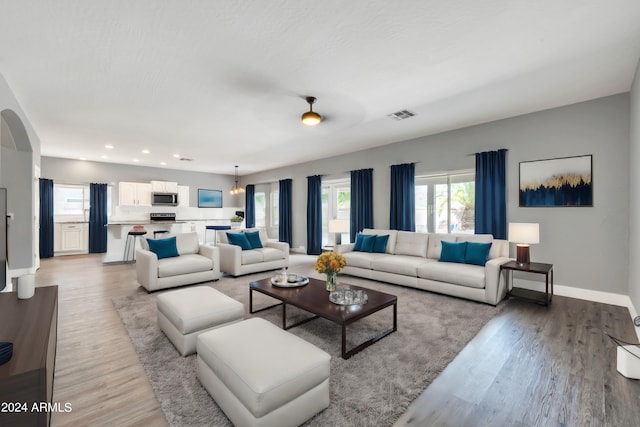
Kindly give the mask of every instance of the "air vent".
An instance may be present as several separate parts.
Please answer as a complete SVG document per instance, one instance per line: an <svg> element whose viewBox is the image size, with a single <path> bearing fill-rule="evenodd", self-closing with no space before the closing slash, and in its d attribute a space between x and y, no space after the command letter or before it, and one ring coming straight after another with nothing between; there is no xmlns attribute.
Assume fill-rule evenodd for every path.
<svg viewBox="0 0 640 427"><path fill-rule="evenodd" d="M182 157L178 159L181 161L185 161L190 162L194 160L190 158L188 158Z"/></svg>
<svg viewBox="0 0 640 427"><path fill-rule="evenodd" d="M396 120L400 120L407 119L414 116L416 114L408 110L401 110L403 111L396 112L388 115L388 117L392 118Z"/></svg>

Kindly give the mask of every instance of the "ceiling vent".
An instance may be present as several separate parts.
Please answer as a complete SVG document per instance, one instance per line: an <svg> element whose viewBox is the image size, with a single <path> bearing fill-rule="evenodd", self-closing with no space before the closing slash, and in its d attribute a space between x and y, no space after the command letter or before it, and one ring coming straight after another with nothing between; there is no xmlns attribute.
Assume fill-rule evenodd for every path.
<svg viewBox="0 0 640 427"><path fill-rule="evenodd" d="M403 120L415 116L415 113L412 112L408 110L401 110L403 111L396 112L388 115L388 117L392 118L396 120Z"/></svg>
<svg viewBox="0 0 640 427"><path fill-rule="evenodd" d="M182 157L178 159L181 161L185 161L190 162L194 160L190 158L188 158Z"/></svg>

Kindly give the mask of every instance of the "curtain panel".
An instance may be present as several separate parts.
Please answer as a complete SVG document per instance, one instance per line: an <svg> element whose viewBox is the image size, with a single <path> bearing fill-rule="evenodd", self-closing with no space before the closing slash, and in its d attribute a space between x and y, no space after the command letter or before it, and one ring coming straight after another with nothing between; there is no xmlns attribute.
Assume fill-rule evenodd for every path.
<svg viewBox="0 0 640 427"><path fill-rule="evenodd" d="M491 234L497 239L506 239L507 230L506 209L506 148L501 150L476 153L475 203L475 234Z"/></svg>
<svg viewBox="0 0 640 427"><path fill-rule="evenodd" d="M391 165L390 198L390 229L408 231L415 231L415 163L409 163L405 164Z"/></svg>
<svg viewBox="0 0 640 427"><path fill-rule="evenodd" d="M246 198L245 203L245 216L246 228L255 228L255 185L250 184L245 187L245 196Z"/></svg>
<svg viewBox="0 0 640 427"><path fill-rule="evenodd" d="M107 253L107 184L90 183L90 200L89 223L89 253Z"/></svg>
<svg viewBox="0 0 640 427"><path fill-rule="evenodd" d="M40 226L39 235L39 246L40 258L48 258L53 257L54 253L54 187L53 180L43 178L39 178L39 190L40 194L39 207Z"/></svg>
<svg viewBox="0 0 640 427"><path fill-rule="evenodd" d="M365 228L373 228L373 168L368 169L354 170L350 172L350 241L354 242L357 234Z"/></svg>
<svg viewBox="0 0 640 427"><path fill-rule="evenodd" d="M292 247L292 179L284 179L279 181L279 241L288 243Z"/></svg>
<svg viewBox="0 0 640 427"><path fill-rule="evenodd" d="M308 184L307 205L307 254L312 255L318 255L321 253L322 241L322 183L320 174L307 177Z"/></svg>

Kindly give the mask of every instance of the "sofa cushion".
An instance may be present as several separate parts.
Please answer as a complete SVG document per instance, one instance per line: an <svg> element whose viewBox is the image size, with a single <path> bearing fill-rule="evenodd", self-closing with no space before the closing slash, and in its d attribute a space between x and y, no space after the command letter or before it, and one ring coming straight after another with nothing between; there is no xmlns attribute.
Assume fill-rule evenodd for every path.
<svg viewBox="0 0 640 427"><path fill-rule="evenodd" d="M389 254L393 254L395 250L397 238L398 230L370 229L365 229L361 232L364 234L388 235L389 237L385 252Z"/></svg>
<svg viewBox="0 0 640 427"><path fill-rule="evenodd" d="M485 288L485 267L478 266L474 265L444 262L428 262L417 268L418 277L431 280L464 286L481 289Z"/></svg>
<svg viewBox="0 0 640 427"><path fill-rule="evenodd" d="M442 241L455 242L457 237L447 234L439 234L435 233L433 234L429 234L427 254L427 257L433 259L438 260L440 257L442 247L441 243Z"/></svg>
<svg viewBox="0 0 640 427"><path fill-rule="evenodd" d="M402 231L398 231L395 249L394 253L398 255L405 255L416 256L426 258L427 252L428 234L422 233Z"/></svg>
<svg viewBox="0 0 640 427"><path fill-rule="evenodd" d="M196 254L188 254L175 257L162 259L158 261L158 278L176 276L186 274L194 273L211 270L213 267L213 261L209 258Z"/></svg>
<svg viewBox="0 0 640 427"><path fill-rule="evenodd" d="M372 259L371 264L372 269L377 271L397 274L414 277L417 277L417 269L427 261L424 258L405 255L394 255L392 256L377 257Z"/></svg>
<svg viewBox="0 0 640 427"><path fill-rule="evenodd" d="M254 249L254 251L258 251L258 252L262 253L263 261L264 262L279 260L283 259L285 258L285 254L280 250L274 248L270 248L266 247L268 248L262 248Z"/></svg>
<svg viewBox="0 0 640 427"><path fill-rule="evenodd" d="M374 245L375 243L376 235L363 235L362 240L362 244L360 250L362 252L373 252Z"/></svg>
<svg viewBox="0 0 640 427"><path fill-rule="evenodd" d="M345 259L347 266L368 269L372 269L372 260L381 257L385 257L389 255L385 254L380 254L364 252L344 252L343 255Z"/></svg>
<svg viewBox="0 0 640 427"><path fill-rule="evenodd" d="M198 254L200 247L198 234L195 232L191 232L189 233L179 233L175 235L177 248L180 255L191 254Z"/></svg>
<svg viewBox="0 0 640 427"><path fill-rule="evenodd" d="M440 257L438 261L444 262L465 263L465 257L467 242L452 242L442 241L442 248Z"/></svg>
<svg viewBox="0 0 640 427"><path fill-rule="evenodd" d="M389 235L376 235L375 241L372 252L379 253L386 253L386 250L389 238Z"/></svg>
<svg viewBox="0 0 640 427"><path fill-rule="evenodd" d="M226 233L229 244L239 246L244 250L251 250L252 248L251 244L248 239L245 233Z"/></svg>
<svg viewBox="0 0 640 427"><path fill-rule="evenodd" d="M263 248L263 246L260 239L259 232L260 231L248 231L244 233L251 246L251 249L254 249Z"/></svg>
<svg viewBox="0 0 640 427"><path fill-rule="evenodd" d="M358 252L361 251L364 235L363 233L357 233L355 241L353 250Z"/></svg>
<svg viewBox="0 0 640 427"><path fill-rule="evenodd" d="M492 243L466 242L466 250L465 255L464 262L468 264L472 264L481 266L485 265L488 259L489 254Z"/></svg>
<svg viewBox="0 0 640 427"><path fill-rule="evenodd" d="M477 234L461 235L456 235L457 241L477 242L484 243L493 243L494 237L490 234ZM493 259L502 256L500 252L500 245L496 244L492 244L489 252L488 259ZM508 257L508 254L504 255Z"/></svg>
<svg viewBox="0 0 640 427"><path fill-rule="evenodd" d="M243 250L241 254L241 265L246 265L260 263L264 261L264 256L260 249L254 249L252 250Z"/></svg>
<svg viewBox="0 0 640 427"><path fill-rule="evenodd" d="M161 239L147 239L147 243L151 252L155 253L158 259L161 259L179 256L178 250L176 244L176 238L174 235L173 237Z"/></svg>

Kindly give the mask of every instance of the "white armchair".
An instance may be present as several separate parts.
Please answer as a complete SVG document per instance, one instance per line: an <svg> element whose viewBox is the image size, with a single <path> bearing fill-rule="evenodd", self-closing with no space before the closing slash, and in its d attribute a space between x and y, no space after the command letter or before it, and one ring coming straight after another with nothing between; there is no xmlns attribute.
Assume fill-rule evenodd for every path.
<svg viewBox="0 0 640 427"><path fill-rule="evenodd" d="M247 229L245 230L236 230L220 231L216 233L217 239L217 246L220 251L220 268L222 272L235 276L288 267L289 263L289 244L284 242L269 241L263 229ZM262 248L243 250L240 246L229 244L226 233L234 233L251 232L258 231Z"/></svg>
<svg viewBox="0 0 640 427"><path fill-rule="evenodd" d="M197 233L183 233L175 235L177 249L180 256L158 259L157 254L149 250L147 239L142 239L141 247L136 254L136 266L137 280L147 291L151 291L220 279L220 257L218 248L199 244Z"/></svg>

